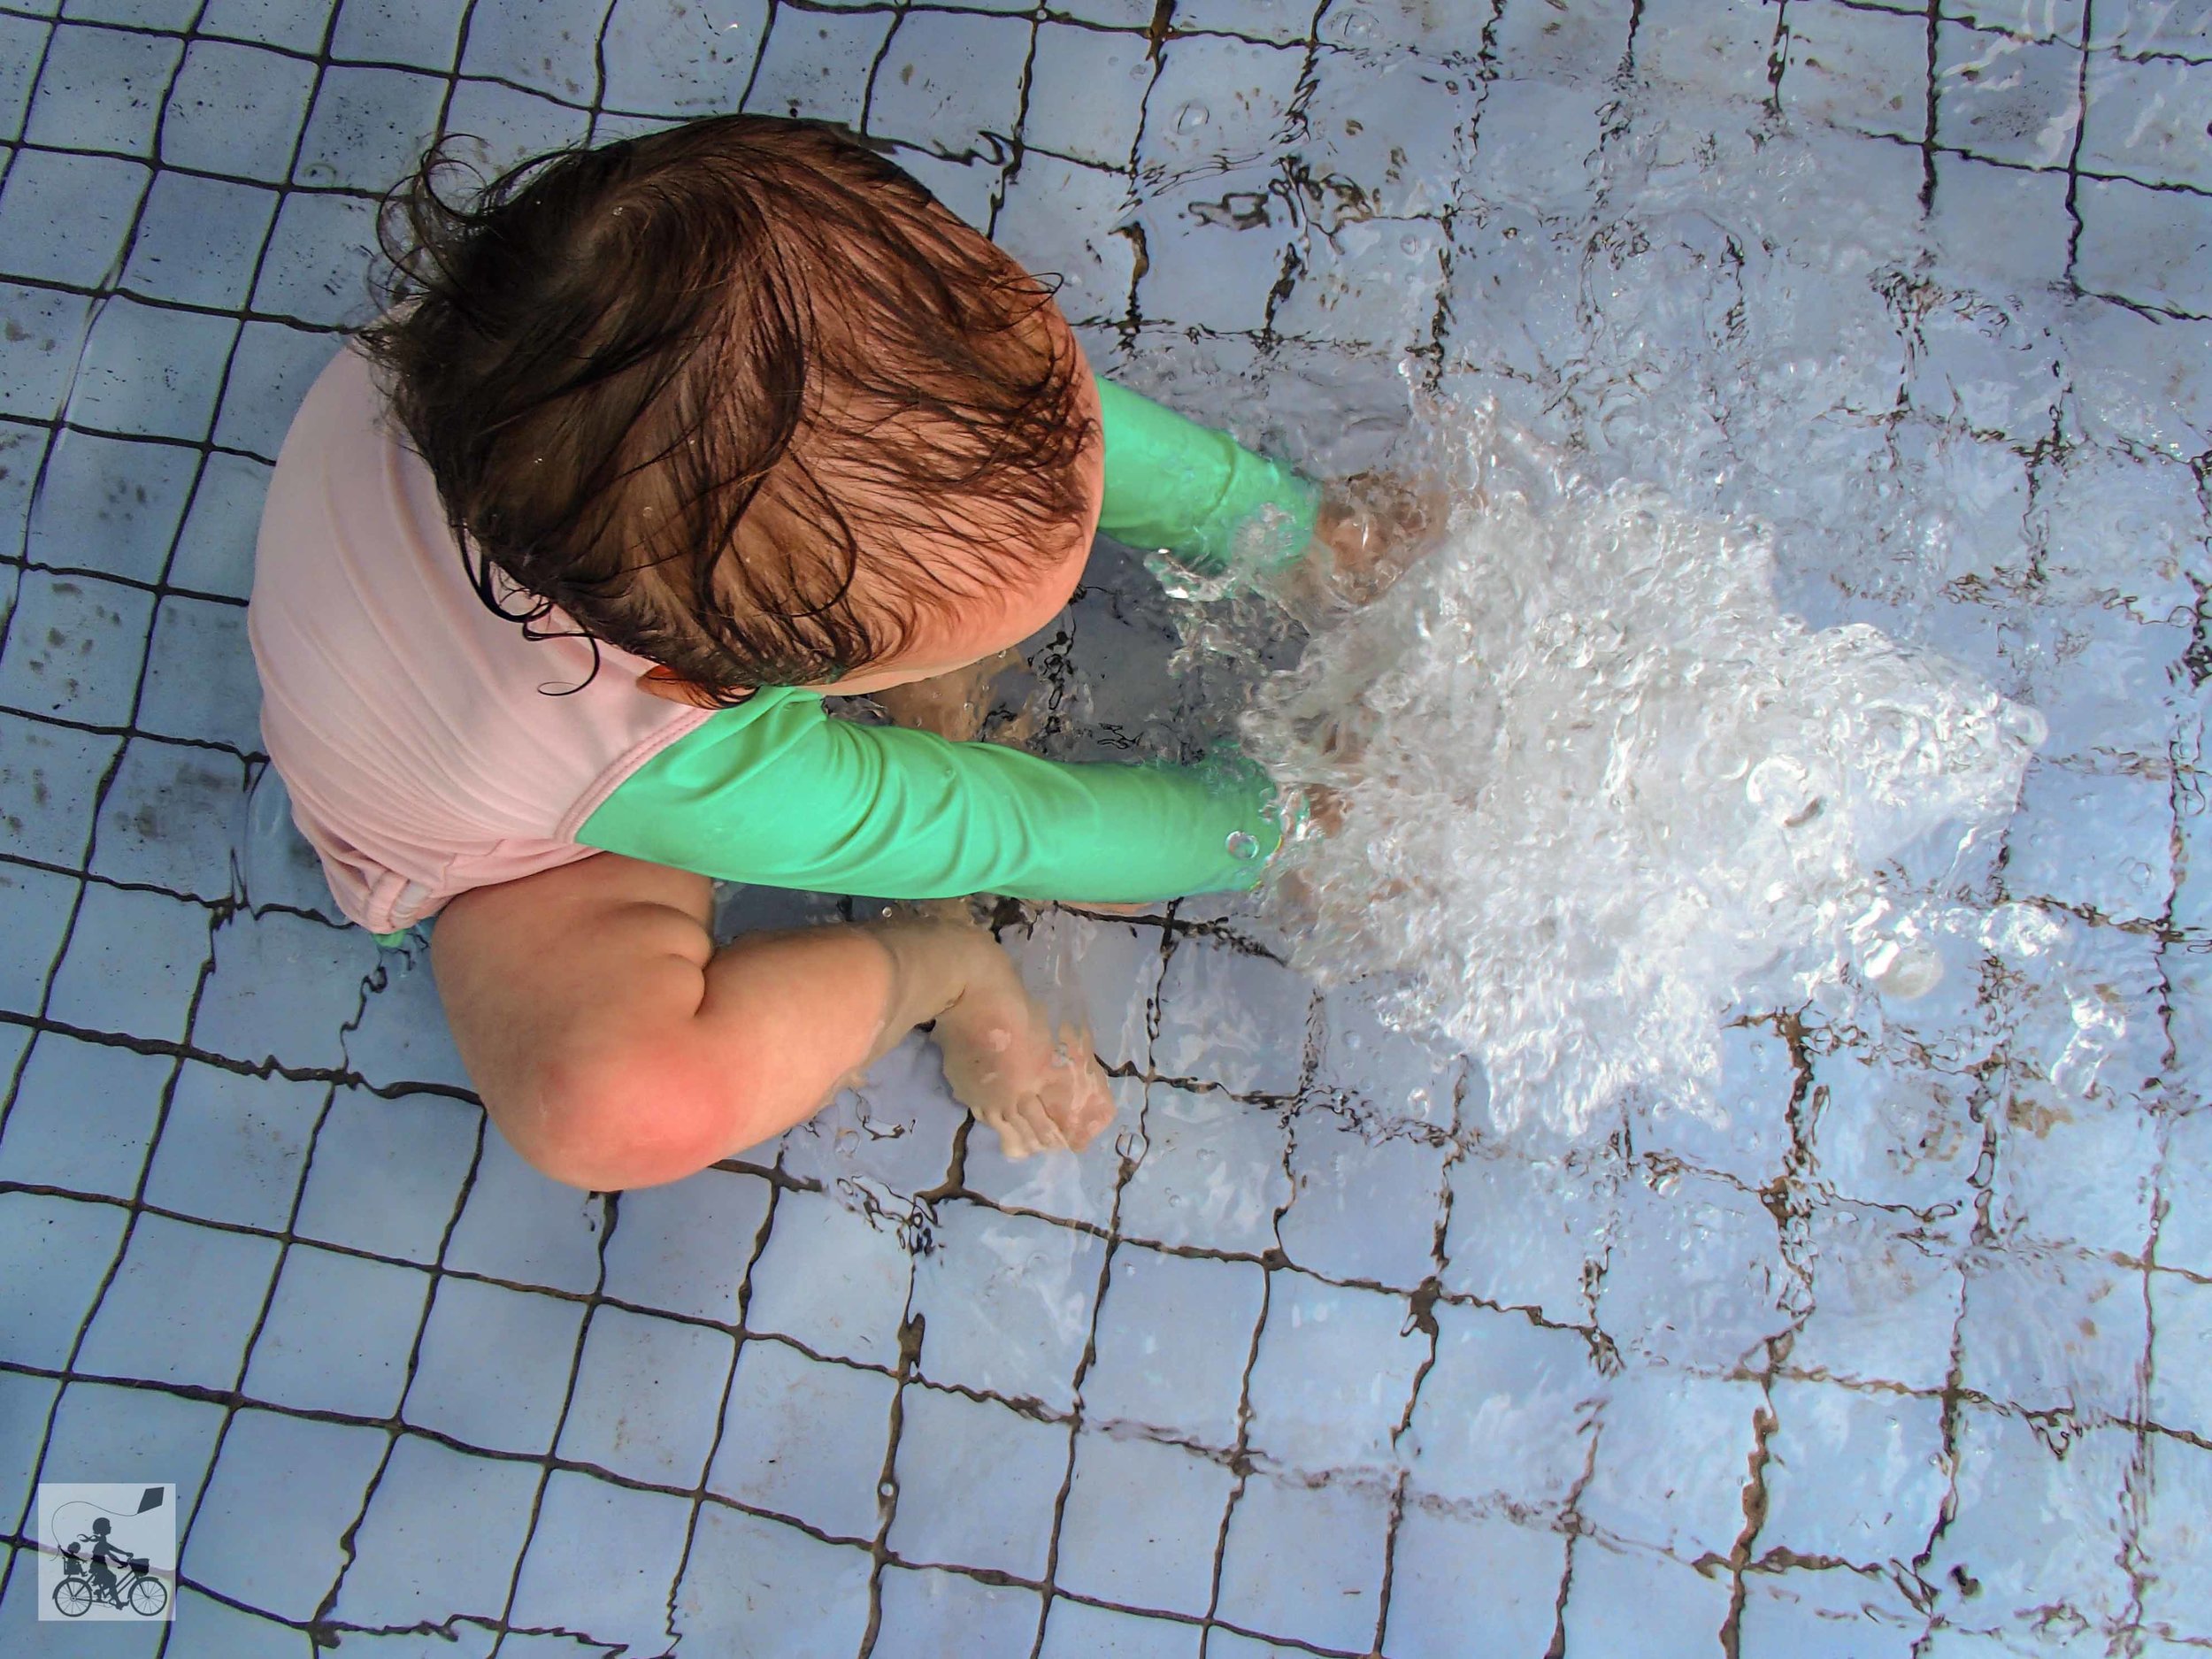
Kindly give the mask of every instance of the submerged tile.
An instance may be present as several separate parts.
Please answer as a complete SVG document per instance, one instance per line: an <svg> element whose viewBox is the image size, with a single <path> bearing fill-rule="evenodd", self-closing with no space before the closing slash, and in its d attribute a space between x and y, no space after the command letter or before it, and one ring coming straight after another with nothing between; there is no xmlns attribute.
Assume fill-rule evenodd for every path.
<svg viewBox="0 0 2212 1659"><path fill-rule="evenodd" d="M906 1562L986 1568L1033 1580L1044 1578L1056 1502L1069 1474L1069 1428L1038 1421L1001 1405L931 1387L910 1386L902 1394L902 1417L895 1469L898 1505L887 1542ZM1028 1629L1034 1633L1036 1604L1027 1601ZM989 1502L974 1502L982 1491L991 1494Z"/></svg>
<svg viewBox="0 0 2212 1659"><path fill-rule="evenodd" d="M916 1258L913 1307L926 1325L920 1363L921 1373L934 1381L968 1386L1015 1398L1032 1398L1062 1412L1073 1405L1075 1375L1089 1338L1105 1245L1094 1234L955 1201L939 1210L926 1251Z"/></svg>
<svg viewBox="0 0 2212 1659"><path fill-rule="evenodd" d="M340 1584L334 1617L352 1624L398 1626L464 1617L496 1618L503 1609L543 1474L531 1463L470 1455L418 1435L402 1434L378 1480L353 1544L352 1558Z"/></svg>
<svg viewBox="0 0 2212 1659"><path fill-rule="evenodd" d="M749 1506L774 1511L833 1535L872 1541L879 1530L882 1479L890 1438L892 1401L900 1390L895 1379L879 1372L809 1358L783 1342L756 1338L740 1350L721 1413L721 1432L705 1482L709 1491Z"/></svg>

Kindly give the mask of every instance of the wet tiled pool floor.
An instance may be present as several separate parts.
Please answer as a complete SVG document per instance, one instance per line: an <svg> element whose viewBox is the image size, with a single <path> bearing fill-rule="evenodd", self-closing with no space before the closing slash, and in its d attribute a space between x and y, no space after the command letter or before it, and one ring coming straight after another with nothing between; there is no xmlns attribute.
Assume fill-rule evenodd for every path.
<svg viewBox="0 0 2212 1659"><path fill-rule="evenodd" d="M12 1655L2177 1655L2212 1647L2212 1111L2202 1111L2208 887L2197 759L2212 265L2212 11L2096 0L1081 0L1043 7L692 0L69 1L61 14L0 3L0 1646ZM1102 361L1141 378L1164 352L1414 359L1514 377L1517 339L1459 290L1507 263L1462 159L1580 160L1634 88L1674 85L1824 130L2029 285L2069 290L2105 365L2150 388L2147 427L2095 438L2189 503L2177 565L2143 570L2118 656L2034 687L2062 762L2032 777L2007 881L2077 918L2078 953L2161 1017L2067 1110L1995 1070L1909 1068L1770 1014L1730 1033L1731 1130L1638 1115L1572 1144L1495 1132L1479 1072L1382 1031L1352 988L1315 993L1248 918L1197 904L1134 922L1056 915L1009 934L1041 961L1079 951L1123 1108L1118 1133L1081 1158L1010 1165L947 1103L930 1055L910 1044L811 1126L672 1188L588 1198L534 1177L486 1128L444 1033L425 957L339 926L265 772L242 619L259 494L292 408L364 299L371 202L435 128L483 134L502 157L733 104L864 123L955 208L1050 270ZM35 1624L34 1480L174 1481L184 1529L177 1623L159 1628ZM1347 184L1395 225L1386 247L1190 208L1187 179L1217 156ZM1056 684L1087 677L1100 710L1148 663L1134 566L1107 561L1055 645ZM2028 471L2067 458L1984 431ZM727 919L792 910L740 892Z"/></svg>

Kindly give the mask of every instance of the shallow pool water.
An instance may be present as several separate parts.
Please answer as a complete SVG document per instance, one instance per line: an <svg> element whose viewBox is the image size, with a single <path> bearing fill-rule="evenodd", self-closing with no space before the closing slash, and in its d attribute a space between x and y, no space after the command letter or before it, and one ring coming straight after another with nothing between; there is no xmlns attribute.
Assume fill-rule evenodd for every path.
<svg viewBox="0 0 2212 1659"><path fill-rule="evenodd" d="M208 1655L2175 1655L2212 1644L2212 1111L2204 1110L2212 891L2200 780L2212 295L2212 14L2190 0L1071 0L1041 7L805 0L351 0L327 9L186 0L29 0L0 15L0 1648ZM261 757L241 624L259 492L293 404L365 304L368 202L434 129L478 133L495 158L735 104L854 121L1061 290L1100 368L1333 477L1381 465L1451 481L1460 516L1438 555L1376 609L1308 641L1250 599L1178 600L1112 547L1033 658L1041 741L1074 757L1183 751L1225 732L1350 792L1345 835L1295 853L1305 891L1126 918L1005 913L1006 939L1091 1024L1122 1114L1089 1153L1011 1164L961 1122L918 1043L783 1141L667 1189L586 1197L541 1181L487 1133L440 1021L426 959L339 926ZM182 1545L174 1625L112 1632L39 1623L35 1481L174 1482ZM853 908L733 888L726 929Z"/></svg>

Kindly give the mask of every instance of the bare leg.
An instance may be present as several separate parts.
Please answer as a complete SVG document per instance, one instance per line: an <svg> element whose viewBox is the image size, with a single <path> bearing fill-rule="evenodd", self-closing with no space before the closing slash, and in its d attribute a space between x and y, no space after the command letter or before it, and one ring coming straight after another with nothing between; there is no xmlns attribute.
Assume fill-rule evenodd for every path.
<svg viewBox="0 0 2212 1659"><path fill-rule="evenodd" d="M523 1156L559 1180L604 1191L672 1180L773 1136L811 1114L917 1025L934 1019L949 1078L961 1102L999 1131L1011 1154L1087 1141L1111 1116L1110 1098L1087 1045L1068 1056L996 943L980 929L930 920L749 935L716 950L709 933L710 887L704 877L602 853L569 866L463 895L446 908L434 935L433 957L457 1045L491 1117Z"/></svg>

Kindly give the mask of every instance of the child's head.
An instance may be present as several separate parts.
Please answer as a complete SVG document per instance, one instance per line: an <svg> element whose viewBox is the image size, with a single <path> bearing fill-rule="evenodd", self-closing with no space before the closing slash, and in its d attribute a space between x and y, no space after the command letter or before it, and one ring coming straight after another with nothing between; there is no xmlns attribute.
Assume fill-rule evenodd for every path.
<svg viewBox="0 0 2212 1659"><path fill-rule="evenodd" d="M1102 486L1096 403L1080 350L1044 286L941 209L910 177L856 141L818 125L728 116L523 165L458 204L439 192L448 165L435 151L387 211L390 314L365 334L410 440L428 463L455 529L482 557L472 574L488 603L511 603L492 570L522 590L529 621L557 606L589 634L664 665L716 703L771 683L868 688L973 661L1042 626L1074 586L1095 524Z"/></svg>

